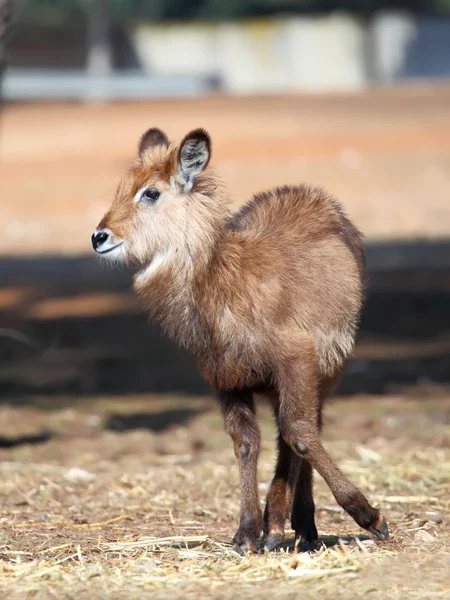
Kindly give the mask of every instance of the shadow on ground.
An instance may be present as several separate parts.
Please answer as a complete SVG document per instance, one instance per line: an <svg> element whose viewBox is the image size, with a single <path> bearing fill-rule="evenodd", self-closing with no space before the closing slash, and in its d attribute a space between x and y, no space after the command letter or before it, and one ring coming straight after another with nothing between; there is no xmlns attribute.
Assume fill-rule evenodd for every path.
<svg viewBox="0 0 450 600"><path fill-rule="evenodd" d="M353 546L358 544L358 542L362 542L373 539L370 535L362 534L358 536L348 536L326 535L320 535L318 544L313 548L317 550L324 546L327 548L343 545ZM291 553L295 552L295 537L284 538L286 539L282 543L277 546L277 550L282 550ZM312 552L308 549L306 550L300 546L298 549L301 553L303 551ZM264 550L263 545L260 551Z"/></svg>
<svg viewBox="0 0 450 600"><path fill-rule="evenodd" d="M51 432L42 432L42 433L26 435L7 437L9 436L0 436L0 449L9 449L18 447L22 445L34 445L48 442L50 440L55 437Z"/></svg>
<svg viewBox="0 0 450 600"><path fill-rule="evenodd" d="M32 446L45 443L51 440L63 440L75 436L84 436L97 435L100 429L120 433L138 430L147 430L153 433L160 433L180 427L188 428L191 422L206 411L207 405L203 407L190 407L154 410L150 412L133 412L126 414L107 411L96 429L92 430L80 428L76 431L69 432L59 425L54 426L46 424L39 430L42 425L42 418L35 423L30 415L22 418L29 420L28 426L38 427L38 432L9 434L2 431L0 438L0 449L12 449L26 445ZM9 427L3 427L7 431Z"/></svg>
<svg viewBox="0 0 450 600"><path fill-rule="evenodd" d="M204 412L204 409L199 409L187 408L185 409L162 410L157 413L135 413L127 415L119 414L113 414L109 416L105 424L105 429L120 432L141 429L147 429L156 433L162 432L173 426L187 425L192 419Z"/></svg>
<svg viewBox="0 0 450 600"><path fill-rule="evenodd" d="M125 270L115 271L105 269L92 256L82 257L0 258L0 391L3 400L12 403L32 403L37 396L64 396L72 398L94 394L109 395L132 393L181 393L191 395L208 394L210 390L197 374L191 359L159 333L137 306L130 289L131 273ZM339 389L341 393L385 393L399 387L430 381L440 384L450 384L450 242L368 244L369 290L361 325L356 357L349 366ZM109 425L120 430L120 419Z"/></svg>

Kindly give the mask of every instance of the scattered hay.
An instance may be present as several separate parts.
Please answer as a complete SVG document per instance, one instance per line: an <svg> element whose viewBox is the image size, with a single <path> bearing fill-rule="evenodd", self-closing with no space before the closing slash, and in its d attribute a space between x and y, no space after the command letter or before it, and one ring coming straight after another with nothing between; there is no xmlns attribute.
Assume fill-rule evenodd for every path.
<svg viewBox="0 0 450 600"><path fill-rule="evenodd" d="M202 416L208 442L200 456L191 452L189 428L174 429L166 441L182 452L160 455L146 449L151 437L147 432L113 433L98 429L97 434L52 441L29 450L4 452L0 472L0 597L39 600L49 598L140 600L171 597L229 599L255 597L255 590L263 590L276 598L297 598L301 588L302 598L346 599L351 596L395 600L450 597L450 537L445 523L450 519L450 448L434 444L423 424L424 406L416 407L416 422L408 416L408 428L402 421L404 405L397 406L398 434L387 442L387 435L393 432L383 423L384 415L376 416L376 408L359 403L358 410L372 410L377 435L365 437L364 445L357 448L358 431L352 430L353 440L335 436L345 430L345 418L330 433L327 445L348 474L386 514L392 533L391 542L376 544L335 505L323 481L316 479L317 518L323 547L313 555L293 553L292 532L288 531L286 543L276 552L241 557L234 552L230 543L238 515L238 475L231 446L214 411ZM266 489L273 469L274 442L269 442L270 414L261 410L265 439L260 466L261 487ZM446 431L447 424L428 423L435 433Z"/></svg>
<svg viewBox="0 0 450 600"><path fill-rule="evenodd" d="M233 552L230 545L217 542L206 536L170 536L165 538L144 538L131 542L99 543L97 548L84 548L79 544L67 544L46 548L36 553L23 550L14 550L3 552L3 561L0 565L0 580L5 589L14 589L29 593L44 585L57 586L78 581L85 584L94 577L107 578L109 587L120 589L124 584L136 588L143 585L149 589L172 589L189 588L193 585L203 585L213 589L235 584L245 586L270 582L277 582L288 586L299 580L310 581L337 576L353 576L364 568L370 553L361 542L359 547L349 548L343 545L332 548L323 548L313 555L305 554L292 554L283 551L252 556L242 557Z"/></svg>

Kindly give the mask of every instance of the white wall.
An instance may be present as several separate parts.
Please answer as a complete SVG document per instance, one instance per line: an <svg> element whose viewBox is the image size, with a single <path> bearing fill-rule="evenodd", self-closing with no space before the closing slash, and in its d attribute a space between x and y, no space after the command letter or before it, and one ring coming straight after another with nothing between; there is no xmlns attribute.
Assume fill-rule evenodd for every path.
<svg viewBox="0 0 450 600"><path fill-rule="evenodd" d="M231 93L273 93L303 91L352 91L362 89L371 83L371 77L382 83L410 77L450 75L450 21L431 17L416 16L398 11L385 11L378 14L368 27L362 21L348 14L336 14L318 17L298 17L254 20L216 24L187 23L167 25L143 24L136 25L131 34L139 61L146 72L156 75L192 75L218 78L224 91ZM367 63L367 42L370 37L370 69Z"/></svg>
<svg viewBox="0 0 450 600"><path fill-rule="evenodd" d="M298 90L358 89L366 84L364 70L360 57L363 42L361 29L351 16L339 15L321 18L290 18L270 20L255 20L214 25L192 24L152 25L140 24L131 32L139 60L146 71L153 74L218 76L225 91L232 93L273 93Z"/></svg>

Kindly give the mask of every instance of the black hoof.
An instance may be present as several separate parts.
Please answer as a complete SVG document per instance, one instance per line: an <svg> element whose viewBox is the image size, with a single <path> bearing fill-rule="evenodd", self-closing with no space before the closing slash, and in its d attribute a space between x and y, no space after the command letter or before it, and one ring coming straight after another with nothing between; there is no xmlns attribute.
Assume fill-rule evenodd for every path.
<svg viewBox="0 0 450 600"><path fill-rule="evenodd" d="M268 535L268 536L265 543L265 546L264 546L266 550L271 551L275 549L282 543L284 539L284 535L281 533L273 532Z"/></svg>
<svg viewBox="0 0 450 600"><path fill-rule="evenodd" d="M256 540L257 542L257 536L254 535L254 532L250 532L240 529L239 529L233 538L234 551L241 555L244 555L250 553L257 553Z"/></svg>
<svg viewBox="0 0 450 600"><path fill-rule="evenodd" d="M296 537L295 544L294 548L296 552L302 552L311 553L315 552L320 549L320 545L318 539L312 541L307 539L302 536Z"/></svg>
<svg viewBox="0 0 450 600"><path fill-rule="evenodd" d="M256 544L244 543L240 545L234 545L233 550L235 552L239 555L241 556L245 556L248 554L256 554L257 552Z"/></svg>
<svg viewBox="0 0 450 600"><path fill-rule="evenodd" d="M369 531L379 540L383 541L389 539L389 530L386 522L383 516L380 514L376 523L368 528L368 532Z"/></svg>

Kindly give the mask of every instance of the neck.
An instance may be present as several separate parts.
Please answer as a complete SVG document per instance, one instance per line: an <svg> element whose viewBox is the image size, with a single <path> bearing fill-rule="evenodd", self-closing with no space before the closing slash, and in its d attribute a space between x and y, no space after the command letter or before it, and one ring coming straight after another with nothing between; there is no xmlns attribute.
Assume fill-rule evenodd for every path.
<svg viewBox="0 0 450 600"><path fill-rule="evenodd" d="M162 328L168 336L195 353L193 346L205 335L205 321L210 300L207 290L211 279L215 279L214 265L218 264L223 249L226 245L227 232L224 225L226 220L224 218L218 231L217 224L209 230L207 228L177 246L165 251L158 252L150 263L138 272L134 280L134 288L141 305Z"/></svg>
<svg viewBox="0 0 450 600"><path fill-rule="evenodd" d="M189 279L194 280L203 275L208 269L213 257L217 255L222 240L226 233L225 226L227 220L231 215L227 190L211 169L197 177L193 191L187 196L183 205L185 210L184 219L178 233L172 240L171 244L157 252L147 264L142 267L135 278L135 288L139 287L157 279L169 269L178 281L181 275L185 283Z"/></svg>

